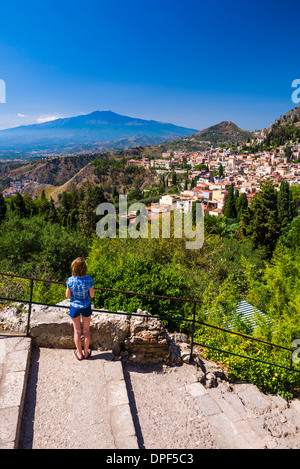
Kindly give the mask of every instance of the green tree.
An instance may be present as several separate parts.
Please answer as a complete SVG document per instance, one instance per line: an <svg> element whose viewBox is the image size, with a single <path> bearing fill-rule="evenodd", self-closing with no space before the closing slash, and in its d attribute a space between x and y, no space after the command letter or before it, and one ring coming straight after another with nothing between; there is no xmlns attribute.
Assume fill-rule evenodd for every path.
<svg viewBox="0 0 300 469"><path fill-rule="evenodd" d="M218 172L218 176L221 178L225 177L224 176L224 169L222 163L219 165Z"/></svg>
<svg viewBox="0 0 300 469"><path fill-rule="evenodd" d="M11 208L18 216L22 218L27 216L27 213L25 204L24 200L22 196L18 191L16 195L13 199L11 203Z"/></svg>
<svg viewBox="0 0 300 469"><path fill-rule="evenodd" d="M58 221L58 216L56 208L53 201L52 197L51 197L49 205L49 209L47 211L45 215L46 215L46 219L52 223L57 223Z"/></svg>
<svg viewBox="0 0 300 469"><path fill-rule="evenodd" d="M229 219L232 218L236 218L237 215L235 201L234 189L234 185L232 183L229 188L225 204L224 212L224 216Z"/></svg>
<svg viewBox="0 0 300 469"><path fill-rule="evenodd" d="M285 156L287 157L288 161L289 161L292 155L292 150L290 146L287 146L285 149Z"/></svg>
<svg viewBox="0 0 300 469"><path fill-rule="evenodd" d="M25 205L25 209L29 217L31 217L38 214L39 212L39 208L36 200L33 200L31 196L27 193L25 193L23 197L23 198Z"/></svg>
<svg viewBox="0 0 300 469"><path fill-rule="evenodd" d="M300 184L296 184L295 186L294 184L290 186L290 191L292 194L295 205L295 212L297 213L300 207Z"/></svg>
<svg viewBox="0 0 300 469"><path fill-rule="evenodd" d="M159 252L155 249L150 252L152 241L140 239L106 239L95 239L92 246L87 260L89 272L96 284L105 288L113 288L119 290L128 290L136 292L158 295L186 297L188 288L186 281L177 264L174 269L161 258L160 254L166 251L167 240L163 240L164 248ZM155 298L149 298L145 296L129 296L104 292L97 292L95 303L97 307L104 307L114 311L121 310L134 313L139 307L153 314L176 317L183 317L185 306L177 302L170 300L161 301ZM154 247L159 247L159 240L153 240ZM168 325L178 328L178 321Z"/></svg>
<svg viewBox="0 0 300 469"><path fill-rule="evenodd" d="M236 204L237 218L239 222L244 212L247 210L248 206L248 200L246 194L247 193L242 193L238 198L236 201Z"/></svg>
<svg viewBox="0 0 300 469"><path fill-rule="evenodd" d="M130 191L128 195L128 200L140 200L143 198L143 194L139 187L136 185L133 190ZM160 184L160 188L164 193L164 185L162 181Z"/></svg>
<svg viewBox="0 0 300 469"><path fill-rule="evenodd" d="M265 182L262 186L260 191L254 196L251 204L244 213L241 220L241 227L243 236L250 237L253 241L255 247L264 246L267 250L267 255L271 256L281 232L281 227L278 219L277 198L277 192L274 186L271 182Z"/></svg>
<svg viewBox="0 0 300 469"><path fill-rule="evenodd" d="M278 206L278 215L279 221L281 225L281 228L285 228L293 219L295 214L295 206L292 194L289 187L289 183L286 181L282 181L280 187L278 194L277 204Z"/></svg>
<svg viewBox="0 0 300 469"><path fill-rule="evenodd" d="M300 216L297 217L293 219L293 220L284 232L281 238L282 243L291 248L295 251L300 245Z"/></svg>
<svg viewBox="0 0 300 469"><path fill-rule="evenodd" d="M4 219L5 217L7 212L7 208L6 205L5 200L2 193L0 193L0 224Z"/></svg>
<svg viewBox="0 0 300 469"><path fill-rule="evenodd" d="M96 226L96 213L95 209L93 205L93 188L89 185L86 189L84 198L80 206L79 211L79 218L80 228L82 233L85 237L90 238L95 230Z"/></svg>
<svg viewBox="0 0 300 469"><path fill-rule="evenodd" d="M43 190L40 198L37 202L38 210L39 214L44 215L42 214L47 214L51 207L51 205L47 198L45 194L45 191Z"/></svg>
<svg viewBox="0 0 300 469"><path fill-rule="evenodd" d="M98 186L96 186L93 188L92 195L92 201L94 208L97 208L100 203L106 202L106 197L105 199L103 188Z"/></svg>
<svg viewBox="0 0 300 469"><path fill-rule="evenodd" d="M158 194L160 195L164 193L165 191L165 187L163 182L159 182L157 189L158 190Z"/></svg>
<svg viewBox="0 0 300 469"><path fill-rule="evenodd" d="M73 233L63 229L60 225L46 220L44 216L40 215L36 215L30 218L20 217L12 211L0 225L0 271L10 271L18 274L58 280L64 280L70 271L70 267L72 260L77 257L87 255L87 241L78 235L78 231Z"/></svg>

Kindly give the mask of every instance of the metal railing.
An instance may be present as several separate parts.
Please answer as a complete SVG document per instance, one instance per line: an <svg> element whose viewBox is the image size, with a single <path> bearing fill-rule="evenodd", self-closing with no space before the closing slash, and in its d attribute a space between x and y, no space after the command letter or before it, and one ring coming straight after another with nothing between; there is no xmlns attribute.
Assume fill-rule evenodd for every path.
<svg viewBox="0 0 300 469"><path fill-rule="evenodd" d="M201 300L150 294L146 293L140 293L123 290L119 290L100 287L94 287L95 290L111 292L112 293L119 293L127 295L141 296L155 298L162 300L171 300L185 302L194 304L192 319L167 316L155 315L148 314L147 318L158 318L162 320L167 320L191 323L192 325L190 363L192 360L194 347L197 346L246 359L288 370L294 372L300 372L300 370L293 367L292 355L295 349L274 343L248 335L201 321L196 318L196 311L197 305L202 303ZM251 357L215 347L202 343L195 342L195 334L197 325L206 327L220 331L252 341L290 352L291 354L290 365L286 366L264 360L257 358ZM39 305L51 307L69 309L69 306L37 302L33 301L34 282L42 282L45 284L58 284L66 287L66 283L62 282L32 277L21 276L14 274L0 272L0 276L24 279L29 281L29 300L17 298L4 297L0 296L0 300L28 303L29 304L27 325L26 330L26 335L29 336L32 305ZM121 311L114 311L94 309L92 311L114 314L121 314L131 316L144 316L137 313L128 313Z"/></svg>

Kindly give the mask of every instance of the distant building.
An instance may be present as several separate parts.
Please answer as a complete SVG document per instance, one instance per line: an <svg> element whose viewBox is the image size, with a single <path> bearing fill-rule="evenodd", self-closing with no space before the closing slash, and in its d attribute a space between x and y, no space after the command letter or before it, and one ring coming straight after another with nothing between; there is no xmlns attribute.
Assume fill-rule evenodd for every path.
<svg viewBox="0 0 300 469"><path fill-rule="evenodd" d="M180 210L181 213L187 213L191 211L192 210L192 206L195 201L194 199L189 199L185 200L181 200L176 202L176 208Z"/></svg>
<svg viewBox="0 0 300 469"><path fill-rule="evenodd" d="M159 204L162 205L167 205L171 206L173 204L174 198L173 196L169 195L163 195L159 201Z"/></svg>

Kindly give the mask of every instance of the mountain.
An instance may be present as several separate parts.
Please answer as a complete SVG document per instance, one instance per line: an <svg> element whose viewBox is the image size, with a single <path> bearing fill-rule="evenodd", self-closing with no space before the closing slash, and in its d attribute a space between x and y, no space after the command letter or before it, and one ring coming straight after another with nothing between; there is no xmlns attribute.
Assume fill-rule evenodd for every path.
<svg viewBox="0 0 300 469"><path fill-rule="evenodd" d="M270 131L272 130L274 126L289 124L292 124L300 121L300 104L294 108L278 118L275 121L270 127Z"/></svg>
<svg viewBox="0 0 300 469"><path fill-rule="evenodd" d="M39 153L43 155L50 154L72 154L80 152L91 152L109 149L123 149L127 147L134 146L155 144L194 134L197 130L151 120L146 120L124 116L108 111L96 111L89 114L66 118L62 118L38 124L17 127L0 131L0 146L2 153L7 152Z"/></svg>
<svg viewBox="0 0 300 469"><path fill-rule="evenodd" d="M261 145L262 148L267 149L271 148L274 149L279 146L283 146L283 145L288 147L300 141L300 104L298 106L276 119L269 127L262 130L260 133L266 137Z"/></svg>
<svg viewBox="0 0 300 469"><path fill-rule="evenodd" d="M73 149L73 157L67 157L61 152L58 158L44 159L35 159L24 164L20 163L7 163L0 166L0 185L6 188L12 179L29 179L37 184L57 186L62 186L79 173L78 180L83 176L81 170L89 164L90 178L93 173L90 164L96 158L103 160L105 151L113 151L109 157L119 159L146 156L159 158L162 152L170 150L193 151L210 149L212 145L215 146L239 143L243 143L249 138L253 138L253 133L239 129L239 127L227 120L216 125L182 138L169 141L167 143L151 144L150 140L157 137L137 137L125 138L101 144L74 145L73 147L65 147L65 151ZM110 116L118 125L134 121L133 126L141 120L129 118L112 113L97 113L86 116L78 116L78 118L62 119L32 126L26 126L25 129L32 128L39 128L56 129L60 126L66 129L70 126L80 128L85 127L84 123L88 121L96 125L91 117L100 115L104 126L104 114ZM83 147L87 150L89 154L84 154ZM175 127L170 124L162 124L164 126ZM160 124L154 121L149 122L156 124ZM37 190L34 185L33 191ZM144 126L145 121L141 121ZM71 154L71 150L67 154Z"/></svg>
<svg viewBox="0 0 300 469"><path fill-rule="evenodd" d="M229 121L224 121L220 123L204 129L182 139L173 141L162 146L166 149L173 150L185 149L187 151L202 151L210 149L211 146L216 147L223 145L235 145L242 144L253 138L254 132L240 129L237 125Z"/></svg>
<svg viewBox="0 0 300 469"><path fill-rule="evenodd" d="M246 142L248 139L253 137L253 132L240 129L237 125L229 121L224 121L216 125L210 127L194 134L193 136L196 140L203 141L210 141L212 145L225 145L240 144Z"/></svg>

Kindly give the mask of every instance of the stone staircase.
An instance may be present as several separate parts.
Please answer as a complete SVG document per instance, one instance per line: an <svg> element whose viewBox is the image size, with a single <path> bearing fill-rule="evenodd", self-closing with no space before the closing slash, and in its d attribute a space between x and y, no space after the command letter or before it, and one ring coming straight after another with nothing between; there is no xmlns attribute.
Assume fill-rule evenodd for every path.
<svg viewBox="0 0 300 469"><path fill-rule="evenodd" d="M230 385L226 381L221 381L216 388L205 388L201 383L197 382L188 385L186 389L194 399L199 410L209 420L211 432L220 448L229 449L259 449L300 448L300 401L296 400L289 403L279 396L266 395L260 392L256 386L249 384L238 384Z"/></svg>
<svg viewBox="0 0 300 469"><path fill-rule="evenodd" d="M254 385L243 383L231 384L224 378L222 368L195 355L193 364L189 364L190 348L187 340L173 335L168 336L157 319L150 319L147 315L129 320L123 316L113 317L104 312L94 316L95 326L95 344L101 343L103 349L95 350L92 360L78 362L69 348L73 347L72 329L62 310L34 308L31 332L31 339L4 335L0 336L0 448L17 448L18 442L30 352L29 342L33 342L40 351L39 357L33 354L31 358L31 373L35 365L39 371L31 385L34 393L26 400L33 407L23 413L23 420L30 422L36 417L35 428L31 427L25 435L25 448L30 434L40 435L41 439L29 441L29 446L36 448L78 448L137 449L142 447L135 432L138 426L146 442L145 449L151 448L174 449L172 422L176 422L177 414L171 422L170 415L176 411L166 403L170 400L182 410L177 428L184 426L187 432L197 436L200 426L207 429L201 441L202 447L231 449L294 448L300 449L300 400L287 402L279 396L264 395ZM140 369L138 378L140 385L132 387L132 402L127 396L129 387L125 385L126 362ZM70 438L71 432L86 413L94 424L81 425ZM149 350L151 350L152 366L159 365L161 371L155 375L149 366ZM183 443L185 449L195 449L194 440L186 439ZM165 441L161 442L162 425L166 430ZM159 407L160 415L156 423L152 420ZM125 344L125 354L120 353L121 343ZM132 415L135 404L138 408L137 415ZM45 314L46 323L41 320L41 315ZM21 316L14 315L19 322ZM92 400L85 400L87 394Z"/></svg>
<svg viewBox="0 0 300 469"><path fill-rule="evenodd" d="M249 384L232 384L219 377L218 369L209 368L210 363L206 363L208 374L216 376L216 381L207 380L206 386L199 381L202 377L196 366L185 363L178 366L159 365L159 373L146 366L138 367L139 390L133 383L131 393L125 378L127 365L119 360L110 352L94 351L92 359L81 362L76 360L71 350L61 349L33 348L30 355L30 339L18 337L1 336L1 350L0 413L1 417L0 436L0 447L10 449L19 447L36 449L53 448L100 448L109 450L128 449L176 449L173 422L177 419L178 428L184 427L186 434L193 433L198 439L202 430L202 444L207 448L234 449L300 449L300 400L287 402L279 396L264 395L256 386ZM195 449L194 440L183 441L181 448ZM138 426L146 444L141 446L136 430ZM172 406L175 401L183 412L179 413ZM28 374L28 358L31 354L31 366ZM162 401L171 403L167 409L163 407ZM154 429L157 436L157 441L150 432ZM133 402L139 410L135 415ZM154 418L160 408L159 419ZM147 427L147 411L150 418ZM203 433L206 427L207 435Z"/></svg>
<svg viewBox="0 0 300 469"><path fill-rule="evenodd" d="M229 383L221 367L214 363L204 359L195 351L193 358L195 371L195 380L186 386L186 390L194 399L200 413L209 419L209 424L213 435L220 448L241 449L251 449L300 448L300 400L294 399L290 403L278 395L263 394L255 385L248 383ZM190 354L190 346L187 340L183 341L180 336L177 343L181 351L181 356L187 364ZM177 337L172 337L175 342Z"/></svg>

